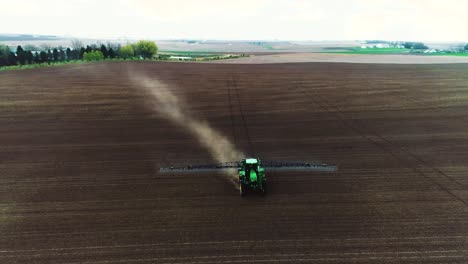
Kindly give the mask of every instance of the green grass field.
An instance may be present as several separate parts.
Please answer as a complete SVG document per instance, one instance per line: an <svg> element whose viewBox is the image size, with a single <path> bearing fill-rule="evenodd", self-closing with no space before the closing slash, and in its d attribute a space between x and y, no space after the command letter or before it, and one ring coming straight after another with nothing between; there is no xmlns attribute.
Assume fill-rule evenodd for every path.
<svg viewBox="0 0 468 264"><path fill-rule="evenodd" d="M409 49L395 48L389 47L391 48L364 48L366 49L359 48L355 48L353 52L360 54L402 54L409 53Z"/></svg>
<svg viewBox="0 0 468 264"><path fill-rule="evenodd" d="M345 48L344 47L342 51L328 51L325 53L333 53L352 54L407 54L411 51L409 49L395 48L365 48L355 47L351 47L349 48Z"/></svg>
<svg viewBox="0 0 468 264"><path fill-rule="evenodd" d="M421 55L436 56L458 56L463 57L468 56L468 52L463 52L465 53L461 52L453 53L441 52L437 52L439 53L429 53L423 54Z"/></svg>
<svg viewBox="0 0 468 264"><path fill-rule="evenodd" d="M181 56L192 57L194 61L199 61L218 60L243 57L249 56L244 54L238 55L233 55L222 53L210 53L202 51L172 51L168 52L164 51L159 54L159 58L150 59L154 61L170 60L170 56ZM102 61L92 61L76 60L72 60L74 61L69 61L50 63L33 64L23 65L8 66L0 67L0 71L22 70L39 68L48 67L55 67L73 64L82 64L89 63L104 62ZM141 59L135 58L124 59L120 58L109 59L103 60L107 62L113 61L138 60Z"/></svg>
<svg viewBox="0 0 468 264"><path fill-rule="evenodd" d="M36 64L20 65L12 66L8 66L0 67L0 71L15 70L20 70L31 69L47 67L53 67L67 65L74 64L93 63L91 62L84 61L80 60L73 60L75 61L59 62L47 64L47 63Z"/></svg>

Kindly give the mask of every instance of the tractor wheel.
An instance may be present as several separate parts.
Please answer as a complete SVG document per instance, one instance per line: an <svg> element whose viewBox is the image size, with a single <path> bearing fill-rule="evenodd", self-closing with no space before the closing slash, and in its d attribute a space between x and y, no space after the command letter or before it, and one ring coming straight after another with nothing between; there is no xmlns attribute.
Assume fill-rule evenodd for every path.
<svg viewBox="0 0 468 264"><path fill-rule="evenodd" d="M245 194L245 189L242 183L240 183L239 186L240 196L244 196Z"/></svg>
<svg viewBox="0 0 468 264"><path fill-rule="evenodd" d="M267 184L265 180L262 185L262 187L261 191L262 195L265 195L267 191L266 188L267 188Z"/></svg>

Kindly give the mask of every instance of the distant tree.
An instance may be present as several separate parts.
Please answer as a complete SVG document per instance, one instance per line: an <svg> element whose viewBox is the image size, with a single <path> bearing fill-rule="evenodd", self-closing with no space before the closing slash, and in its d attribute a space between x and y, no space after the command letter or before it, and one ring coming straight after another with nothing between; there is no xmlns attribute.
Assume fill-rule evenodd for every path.
<svg viewBox="0 0 468 264"><path fill-rule="evenodd" d="M0 67L5 66L7 66L8 62L8 57L10 53L10 50L8 46L1 44L0 45Z"/></svg>
<svg viewBox="0 0 468 264"><path fill-rule="evenodd" d="M83 59L83 55L86 51L87 50L83 47L81 47L80 50L79 54L78 59L82 60Z"/></svg>
<svg viewBox="0 0 468 264"><path fill-rule="evenodd" d="M107 59L108 55L108 51L105 45L103 43L100 48L100 50L102 53L104 57L104 59Z"/></svg>
<svg viewBox="0 0 468 264"><path fill-rule="evenodd" d="M107 42L107 46L106 46L109 51L111 48L115 51L114 52L118 50L120 48L120 44L117 43Z"/></svg>
<svg viewBox="0 0 468 264"><path fill-rule="evenodd" d="M406 42L403 44L404 48L409 49L411 49L413 44L412 42Z"/></svg>
<svg viewBox="0 0 468 264"><path fill-rule="evenodd" d="M48 58L49 59L48 53L44 51L41 51L40 54L40 62L42 63L46 63L46 62L48 63L49 62Z"/></svg>
<svg viewBox="0 0 468 264"><path fill-rule="evenodd" d="M7 60L4 59L3 56L2 52L0 50L0 67L3 67L7 65Z"/></svg>
<svg viewBox="0 0 468 264"><path fill-rule="evenodd" d="M59 60L62 62L66 60L65 50L64 52L63 48L60 48L59 51Z"/></svg>
<svg viewBox="0 0 468 264"><path fill-rule="evenodd" d="M90 53L93 51L92 47L91 47L88 45L87 44L85 51L85 52Z"/></svg>
<svg viewBox="0 0 468 264"><path fill-rule="evenodd" d="M23 49L20 45L17 46L16 55L17 61L22 65L26 64L26 55Z"/></svg>
<svg viewBox="0 0 468 264"><path fill-rule="evenodd" d="M468 45L467 43L464 47L464 50L467 51L468 51Z"/></svg>
<svg viewBox="0 0 468 264"><path fill-rule="evenodd" d="M115 59L115 53L112 47L110 49L109 47L108 54L109 58L113 59L114 57Z"/></svg>
<svg viewBox="0 0 468 264"><path fill-rule="evenodd" d="M120 48L123 46L119 44L114 44L116 45L112 46L112 48L114 51L116 57L118 56Z"/></svg>
<svg viewBox="0 0 468 264"><path fill-rule="evenodd" d="M79 40L77 39L73 39L71 42L71 46L73 49L74 50L79 50L84 47L83 43Z"/></svg>
<svg viewBox="0 0 468 264"><path fill-rule="evenodd" d="M41 59L39 54L37 51L34 56L34 63L38 63L37 64L41 63Z"/></svg>
<svg viewBox="0 0 468 264"><path fill-rule="evenodd" d="M402 45L407 49L428 49L428 48L424 43L420 42L406 42Z"/></svg>
<svg viewBox="0 0 468 264"><path fill-rule="evenodd" d="M49 63L53 62L53 54L51 50L49 49L47 53L48 58L47 59L48 64L51 64Z"/></svg>
<svg viewBox="0 0 468 264"><path fill-rule="evenodd" d="M71 52L72 56L71 54L73 60L79 60L80 58L80 50L72 50L72 54Z"/></svg>
<svg viewBox="0 0 468 264"><path fill-rule="evenodd" d="M67 48L66 51L66 60L68 61L74 59L72 54L72 50L69 48Z"/></svg>
<svg viewBox="0 0 468 264"><path fill-rule="evenodd" d="M158 49L157 45L154 43L156 42L150 41L141 40L135 44L135 51L136 55L142 56L144 58L151 58L157 53Z"/></svg>
<svg viewBox="0 0 468 264"><path fill-rule="evenodd" d="M85 52L83 56L83 59L87 61L96 61L103 60L104 58L104 56L101 51L97 50L96 51L92 51L88 53L89 52Z"/></svg>
<svg viewBox="0 0 468 264"><path fill-rule="evenodd" d="M119 56L124 59L126 59L134 56L135 55L133 47L130 45L126 45L122 47L121 47L119 51Z"/></svg>
<svg viewBox="0 0 468 264"><path fill-rule="evenodd" d="M8 66L12 66L17 65L17 59L14 53L12 52L10 52L7 59L7 64Z"/></svg>
<svg viewBox="0 0 468 264"><path fill-rule="evenodd" d="M34 57L33 53L29 50L27 51L26 52L26 59L28 64L32 64L34 61Z"/></svg>
<svg viewBox="0 0 468 264"><path fill-rule="evenodd" d="M411 48L414 49L428 49L428 45L427 47L424 43L420 42L417 42L413 43L413 44Z"/></svg>
<svg viewBox="0 0 468 264"><path fill-rule="evenodd" d="M54 47L53 52L53 60L54 62L58 62L59 60L59 53L56 47L55 49Z"/></svg>

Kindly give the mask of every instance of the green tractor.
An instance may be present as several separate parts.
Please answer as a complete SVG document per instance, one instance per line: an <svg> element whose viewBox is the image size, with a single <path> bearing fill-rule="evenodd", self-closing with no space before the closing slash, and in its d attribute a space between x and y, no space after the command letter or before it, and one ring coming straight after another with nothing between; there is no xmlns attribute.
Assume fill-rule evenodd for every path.
<svg viewBox="0 0 468 264"><path fill-rule="evenodd" d="M239 178L239 187L240 195L243 196L249 190L257 191L263 194L266 192L266 179L264 169L262 168L260 160L255 158L249 158L241 160L239 164L238 174Z"/></svg>

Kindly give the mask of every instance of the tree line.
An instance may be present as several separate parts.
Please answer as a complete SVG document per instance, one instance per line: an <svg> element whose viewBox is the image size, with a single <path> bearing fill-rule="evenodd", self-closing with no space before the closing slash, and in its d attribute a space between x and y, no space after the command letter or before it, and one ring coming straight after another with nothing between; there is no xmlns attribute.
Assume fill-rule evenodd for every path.
<svg viewBox="0 0 468 264"><path fill-rule="evenodd" d="M424 44L425 43L419 42L406 42L402 45L407 49L428 49L429 47Z"/></svg>
<svg viewBox="0 0 468 264"><path fill-rule="evenodd" d="M0 67L7 66L11 66L31 64L40 64L45 63L49 64L54 63L77 60L94 61L119 58L124 59L135 58L151 59L157 54L158 48L156 44L152 41L141 40L136 43L124 45L125 46L107 44L107 46L103 44L99 45L88 45L85 47L80 41L74 40L71 47L65 48L61 47L51 48L47 47L46 49L39 51L33 50L34 46L28 45L24 48L20 45L16 47L16 52L11 51L8 46L0 44Z"/></svg>

